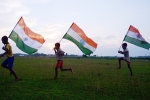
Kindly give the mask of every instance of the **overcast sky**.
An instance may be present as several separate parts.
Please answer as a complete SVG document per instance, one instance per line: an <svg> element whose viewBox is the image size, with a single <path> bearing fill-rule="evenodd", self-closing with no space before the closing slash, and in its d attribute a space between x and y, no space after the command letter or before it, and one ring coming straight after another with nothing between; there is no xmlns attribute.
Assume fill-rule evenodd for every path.
<svg viewBox="0 0 150 100"><path fill-rule="evenodd" d="M150 43L150 0L0 0L0 37L5 36L3 35L9 36L14 27L21 16L23 17L26 24L31 30L37 33L42 35L46 41L42 47L38 51L38 53L54 54L53 48L55 43L60 41L63 36L67 31L72 23L75 22L85 33L88 37L95 41L99 45L95 51L92 55L105 56L122 56L117 53L119 48L126 33L130 25L132 25L137 28L145 39ZM61 44L61 49L65 51L65 52L69 54L73 54L82 55L83 54L76 45L68 40L62 39ZM150 50L147 50L128 43L128 48L130 52L130 56L150 56ZM9 39L9 41L13 49L13 53L24 53L19 49L18 49L13 41ZM0 42L0 48L4 45ZM5 51L0 50L0 53L3 53Z"/></svg>

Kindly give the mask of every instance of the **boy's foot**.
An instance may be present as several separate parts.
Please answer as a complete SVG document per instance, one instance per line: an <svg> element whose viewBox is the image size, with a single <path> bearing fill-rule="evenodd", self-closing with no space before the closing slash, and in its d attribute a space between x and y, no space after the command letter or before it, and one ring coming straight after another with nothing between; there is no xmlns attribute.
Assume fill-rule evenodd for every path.
<svg viewBox="0 0 150 100"><path fill-rule="evenodd" d="M72 68L70 68L70 70L73 74L74 73Z"/></svg>
<svg viewBox="0 0 150 100"><path fill-rule="evenodd" d="M121 66L119 66L118 69L121 69Z"/></svg>
<svg viewBox="0 0 150 100"><path fill-rule="evenodd" d="M16 78L15 77L15 81L18 81L20 79Z"/></svg>
<svg viewBox="0 0 150 100"><path fill-rule="evenodd" d="M55 80L57 80L56 76L54 79Z"/></svg>
<svg viewBox="0 0 150 100"><path fill-rule="evenodd" d="M57 80L55 77L54 80Z"/></svg>

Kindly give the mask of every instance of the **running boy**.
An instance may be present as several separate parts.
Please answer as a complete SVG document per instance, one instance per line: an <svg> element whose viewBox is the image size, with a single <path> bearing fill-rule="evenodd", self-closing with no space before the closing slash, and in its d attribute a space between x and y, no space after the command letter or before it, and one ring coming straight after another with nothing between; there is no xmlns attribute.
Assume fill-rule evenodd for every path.
<svg viewBox="0 0 150 100"><path fill-rule="evenodd" d="M130 62L129 51L127 48L127 43L123 43L122 45L123 51L118 51L118 53L123 54L124 54L124 57L122 57L118 59L119 63L119 68L118 69L122 68L121 67L121 60L127 61L126 62L130 71L132 77L132 70L130 66Z"/></svg>
<svg viewBox="0 0 150 100"><path fill-rule="evenodd" d="M56 81L58 73L58 69L59 67L61 71L69 71L73 72L72 68L66 69L63 68L63 61L62 57L63 57L65 52L60 49L60 43L55 43L54 51L56 55L57 59L57 63L55 69L55 78L54 78Z"/></svg>
<svg viewBox="0 0 150 100"><path fill-rule="evenodd" d="M8 41L8 37L7 36L3 36L1 39L3 44L6 45L2 48L5 52L4 53L0 55L0 58L5 55L7 54L7 59L3 61L4 62L0 65L3 67L9 70L11 75L12 74L13 74L15 78L15 82L16 80L17 82L18 78L14 70L13 69L13 65L14 59L11 46L10 45Z"/></svg>

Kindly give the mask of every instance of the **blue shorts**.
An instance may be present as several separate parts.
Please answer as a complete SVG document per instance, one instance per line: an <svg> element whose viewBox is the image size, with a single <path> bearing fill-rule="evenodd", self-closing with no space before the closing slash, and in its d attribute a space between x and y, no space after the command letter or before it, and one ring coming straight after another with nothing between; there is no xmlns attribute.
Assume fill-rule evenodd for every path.
<svg viewBox="0 0 150 100"><path fill-rule="evenodd" d="M2 65L7 65L9 69L12 69L14 60L14 57L8 57L7 59L3 61Z"/></svg>

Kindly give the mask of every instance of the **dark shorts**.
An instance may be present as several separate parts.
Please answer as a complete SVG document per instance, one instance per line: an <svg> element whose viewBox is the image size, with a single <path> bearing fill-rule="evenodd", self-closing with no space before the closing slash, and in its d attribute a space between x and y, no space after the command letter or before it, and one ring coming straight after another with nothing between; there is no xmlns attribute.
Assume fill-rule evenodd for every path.
<svg viewBox="0 0 150 100"><path fill-rule="evenodd" d="M63 60L57 60L56 68L63 68Z"/></svg>
<svg viewBox="0 0 150 100"><path fill-rule="evenodd" d="M12 69L14 60L14 57L8 57L7 59L3 61L2 65L7 65L9 69Z"/></svg>

